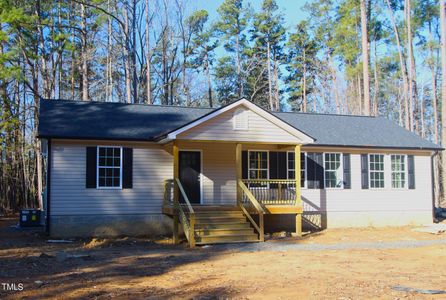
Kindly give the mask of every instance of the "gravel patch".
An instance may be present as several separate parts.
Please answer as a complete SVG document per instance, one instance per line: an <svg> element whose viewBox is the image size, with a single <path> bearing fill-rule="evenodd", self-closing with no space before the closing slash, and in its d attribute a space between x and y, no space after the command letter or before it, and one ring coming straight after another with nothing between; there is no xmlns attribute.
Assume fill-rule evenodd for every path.
<svg viewBox="0 0 446 300"><path fill-rule="evenodd" d="M209 247L219 250L234 250L238 252L248 252L271 251L288 251L292 250L301 251L317 251L330 250L373 249L392 249L413 248L437 245L446 245L446 238L441 240L413 240L409 241L405 240L397 241L369 242L340 243L330 244L299 244L295 242L282 241L276 242L267 241L263 243L246 243L234 244L214 245Z"/></svg>

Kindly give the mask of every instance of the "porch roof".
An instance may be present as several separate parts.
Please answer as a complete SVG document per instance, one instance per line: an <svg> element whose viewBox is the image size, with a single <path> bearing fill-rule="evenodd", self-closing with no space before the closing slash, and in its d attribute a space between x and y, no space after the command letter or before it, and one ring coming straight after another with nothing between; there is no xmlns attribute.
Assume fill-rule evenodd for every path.
<svg viewBox="0 0 446 300"><path fill-rule="evenodd" d="M87 102L67 100L41 100L38 134L39 138L83 139L104 140L156 141L170 132L185 126L219 109L136 104L100 102ZM414 133L408 131L389 120L381 117L373 117L287 112L274 112L273 115L302 132L315 139L314 145L344 147L389 148L404 149L442 150L440 146L421 138Z"/></svg>

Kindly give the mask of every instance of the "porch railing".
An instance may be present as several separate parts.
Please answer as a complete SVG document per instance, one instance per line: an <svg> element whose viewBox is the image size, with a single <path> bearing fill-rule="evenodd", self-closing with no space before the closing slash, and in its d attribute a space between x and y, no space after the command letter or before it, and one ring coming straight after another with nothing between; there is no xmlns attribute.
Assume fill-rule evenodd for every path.
<svg viewBox="0 0 446 300"><path fill-rule="evenodd" d="M179 220L182 225L183 230L186 237L189 243L190 248L195 246L195 212L179 179L175 178L174 184L175 184L179 191L182 195L185 202L180 204L179 197L174 197L173 202L174 206L174 210L178 215Z"/></svg>
<svg viewBox="0 0 446 300"><path fill-rule="evenodd" d="M296 180L280 179L263 180L255 179L249 179L247 180L242 180L243 182L255 198L259 202L263 205L296 205ZM245 195L241 201L245 204L248 200Z"/></svg>
<svg viewBox="0 0 446 300"><path fill-rule="evenodd" d="M243 212L251 223L259 235L259 240L263 242L264 240L264 217L265 211L248 188L243 182L244 181L239 180L238 185L241 190L242 199L247 199L244 201L238 201L238 205ZM258 224L252 217L250 212L255 212L258 216Z"/></svg>

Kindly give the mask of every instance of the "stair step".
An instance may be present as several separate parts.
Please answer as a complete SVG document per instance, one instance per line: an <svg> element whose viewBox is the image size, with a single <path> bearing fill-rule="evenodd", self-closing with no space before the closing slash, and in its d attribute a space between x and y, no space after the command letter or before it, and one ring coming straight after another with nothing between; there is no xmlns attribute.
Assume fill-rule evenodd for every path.
<svg viewBox="0 0 446 300"><path fill-rule="evenodd" d="M211 211L213 212L198 212L195 214L197 218L198 217L219 217L223 216L230 217L242 217L243 215L244 214L240 211L221 211L217 212Z"/></svg>
<svg viewBox="0 0 446 300"><path fill-rule="evenodd" d="M227 235L246 235L253 234L255 229L251 228L220 228L218 229L197 229L195 230L195 234L198 238L198 236L202 237L213 236L218 235L216 236Z"/></svg>
<svg viewBox="0 0 446 300"><path fill-rule="evenodd" d="M240 208L237 206L230 206L224 205L226 206L205 205L192 205L195 211L198 212L207 212L205 211L211 212L230 211L240 211Z"/></svg>
<svg viewBox="0 0 446 300"><path fill-rule="evenodd" d="M259 241L258 236L259 235L252 233L254 234L230 235L219 235L205 236L201 237L201 236L196 237L196 244L208 244L223 243L227 243L246 242L250 241L252 242Z"/></svg>
<svg viewBox="0 0 446 300"><path fill-rule="evenodd" d="M210 217L196 218L196 224L205 224L224 223L242 223L246 222L246 218L243 216L241 217Z"/></svg>
<svg viewBox="0 0 446 300"><path fill-rule="evenodd" d="M250 223L246 222L228 222L226 223L196 223L195 225L195 229L229 229L234 228L232 229L239 228L251 228Z"/></svg>

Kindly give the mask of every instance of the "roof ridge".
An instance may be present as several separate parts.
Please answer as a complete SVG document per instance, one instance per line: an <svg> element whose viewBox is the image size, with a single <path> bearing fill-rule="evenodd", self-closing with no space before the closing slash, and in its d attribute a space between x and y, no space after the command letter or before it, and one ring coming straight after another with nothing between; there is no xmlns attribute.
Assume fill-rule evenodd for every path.
<svg viewBox="0 0 446 300"><path fill-rule="evenodd" d="M89 104L87 103L104 104L109 104L126 105L130 106L135 105L137 105L149 107L169 107L178 108L197 109L201 109L214 110L218 108L200 107L192 107L180 105L172 105L158 104L136 103L117 102L101 101L83 101L79 100L63 99L43 99L44 101L53 102L57 102L61 101L65 102L82 103Z"/></svg>
<svg viewBox="0 0 446 300"><path fill-rule="evenodd" d="M180 105L153 104L141 103L112 102L104 101L86 101L66 99L43 99L46 101L52 101L56 102L60 101L78 103L90 103L105 104L128 105L128 106L135 105L139 105L149 107L160 107L179 108L192 109L215 110L220 107L213 108L207 107L195 107ZM375 116L353 115L344 114L326 113L309 112L289 111L276 111L266 110L269 112L275 114L283 114L306 115L320 115L340 117L348 117L371 118L377 118L383 116Z"/></svg>
<svg viewBox="0 0 446 300"><path fill-rule="evenodd" d="M329 113L324 113L308 112L304 112L286 111L283 111L279 112L273 112L271 113L284 114L293 114L300 115L298 114L305 115L319 115L341 117L351 117L366 118L370 118L375 119L380 117L382 116L374 116L356 115L343 114Z"/></svg>

